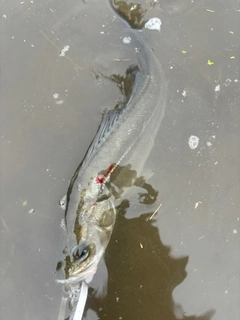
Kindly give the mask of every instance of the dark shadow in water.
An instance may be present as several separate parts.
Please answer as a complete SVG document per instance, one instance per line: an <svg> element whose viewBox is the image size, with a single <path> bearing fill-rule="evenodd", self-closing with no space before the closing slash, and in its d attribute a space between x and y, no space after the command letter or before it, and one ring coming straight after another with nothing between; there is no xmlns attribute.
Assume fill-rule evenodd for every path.
<svg viewBox="0 0 240 320"><path fill-rule="evenodd" d="M119 209L117 219L111 239L105 255L105 260L108 271L108 281L107 296L102 298L96 297L93 290L90 287L89 296L86 309L90 308L98 314L99 319L111 319L165 320L187 319L210 320L214 314L213 310L207 312L201 316L185 316L181 307L176 305L172 298L172 293L175 287L183 281L187 275L185 269L188 262L188 257L176 259L170 256L170 247L163 245L159 236L158 228L153 226L152 222L149 218L153 213L143 214L138 218L126 219L125 216L129 204L129 200L124 200ZM181 314L180 319L175 315L174 310Z"/></svg>
<svg viewBox="0 0 240 320"><path fill-rule="evenodd" d="M147 9L143 9L142 5L140 4L131 2L127 3L126 1L119 0L109 0L109 2L114 11L124 20L127 21L130 26L134 29L142 29L147 21L147 18L145 21L144 18L145 13L146 15Z"/></svg>
<svg viewBox="0 0 240 320"><path fill-rule="evenodd" d="M133 64L128 67L126 71L125 76L123 76L119 74L112 74L109 76L101 72L97 73L94 72L96 80L100 77L102 77L116 84L124 98L123 99L123 100L118 102L115 108L119 108L124 107L124 106L127 102L131 96L131 95L135 81L136 72L139 71L139 67L137 65Z"/></svg>

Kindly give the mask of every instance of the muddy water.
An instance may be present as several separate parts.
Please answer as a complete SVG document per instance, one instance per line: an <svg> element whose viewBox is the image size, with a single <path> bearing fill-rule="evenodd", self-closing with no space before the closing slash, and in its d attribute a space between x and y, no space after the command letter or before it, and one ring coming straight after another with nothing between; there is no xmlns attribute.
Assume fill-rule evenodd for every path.
<svg viewBox="0 0 240 320"><path fill-rule="evenodd" d="M240 318L240 286L239 282L240 262L239 164L240 156L239 138L240 134L239 85L239 39L240 7L236 1L201 1L197 2L183 1L140 2L128 6L122 1L109 2L87 1L69 1L65 3L53 0L46 3L10 0L1 3L1 161L0 262L1 287L0 292L0 319L57 319L62 293L61 288L55 284L55 268L61 256L63 240L60 224L63 214L57 203L66 192L71 177L84 155L99 124L102 110L115 106L123 98L116 84L101 75L124 74L129 64L134 63L133 47L122 44L121 37L128 35L129 23L137 30L150 18L157 17L162 21L161 31L146 30L142 31L146 43L152 47L162 66L169 82L166 113L158 134L156 143L142 174L158 193L157 201L149 206L140 204L134 200L122 207L107 251L89 291L86 313L88 319L206 319L220 320ZM160 203L162 206L152 220L147 219ZM191 136L197 137L194 144Z"/></svg>

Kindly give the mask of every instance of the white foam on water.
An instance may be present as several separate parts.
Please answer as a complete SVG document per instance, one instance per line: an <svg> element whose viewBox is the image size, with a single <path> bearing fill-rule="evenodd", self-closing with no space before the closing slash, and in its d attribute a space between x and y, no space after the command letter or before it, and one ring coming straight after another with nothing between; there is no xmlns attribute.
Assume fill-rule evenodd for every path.
<svg viewBox="0 0 240 320"><path fill-rule="evenodd" d="M189 138L188 142L189 146L192 150L196 149L198 147L199 141L200 140L197 136L191 135Z"/></svg>
<svg viewBox="0 0 240 320"><path fill-rule="evenodd" d="M148 29L152 30L156 30L160 31L161 29L161 27L162 23L160 19L156 17L149 19L145 24L145 28Z"/></svg>

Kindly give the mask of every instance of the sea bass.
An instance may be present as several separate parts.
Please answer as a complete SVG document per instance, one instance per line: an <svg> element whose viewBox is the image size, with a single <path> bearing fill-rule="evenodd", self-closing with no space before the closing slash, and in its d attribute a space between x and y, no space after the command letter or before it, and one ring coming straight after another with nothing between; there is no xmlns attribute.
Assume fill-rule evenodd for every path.
<svg viewBox="0 0 240 320"><path fill-rule="evenodd" d="M166 83L162 68L152 51L140 38L132 37L131 45L135 47L137 64L129 67L128 71L135 79L131 94L125 105L118 109L105 112L98 130L82 162L72 178L68 191L65 215L66 223L66 236L65 261L65 279L58 282L71 285L83 281L89 283L96 271L98 263L108 245L114 226L116 218L116 207L119 201L108 185L112 175L117 172L118 180L123 176L123 170L126 165L130 165L140 173L154 144L154 140L164 115L166 95Z"/></svg>

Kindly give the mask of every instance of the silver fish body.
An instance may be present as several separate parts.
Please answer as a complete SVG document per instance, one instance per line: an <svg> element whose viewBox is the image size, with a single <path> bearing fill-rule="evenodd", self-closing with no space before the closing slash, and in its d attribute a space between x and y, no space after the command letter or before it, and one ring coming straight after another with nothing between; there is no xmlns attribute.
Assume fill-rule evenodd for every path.
<svg viewBox="0 0 240 320"><path fill-rule="evenodd" d="M164 115L166 90L166 84L163 71L160 64L151 50L141 40L133 38L132 43L135 47L138 67L135 67L135 81L131 95L125 106L118 110L112 110L105 113L98 131L84 159L72 179L67 196L66 219L66 239L65 280L58 280L64 284L72 284L84 280L89 282L96 270L98 263L108 244L114 225L116 217L116 206L117 202L115 197L107 186L107 184L116 168L122 168L129 164L140 173L154 144L154 140Z"/></svg>

